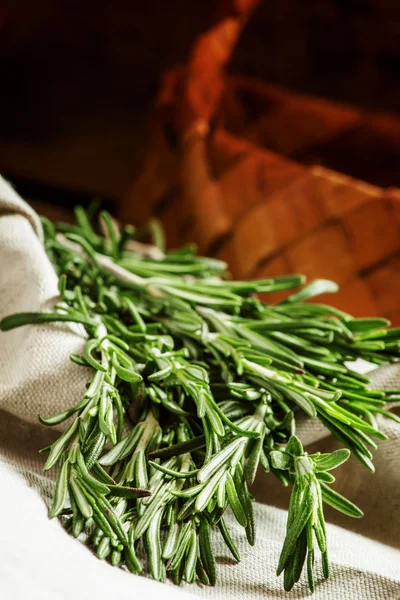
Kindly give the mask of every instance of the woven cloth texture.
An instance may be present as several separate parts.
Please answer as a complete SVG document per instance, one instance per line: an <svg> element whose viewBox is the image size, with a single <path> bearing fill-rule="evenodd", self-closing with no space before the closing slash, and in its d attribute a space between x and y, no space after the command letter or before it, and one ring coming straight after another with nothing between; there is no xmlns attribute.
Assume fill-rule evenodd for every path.
<svg viewBox="0 0 400 600"><path fill-rule="evenodd" d="M55 439L57 431L37 424L37 414L50 415L67 407L79 399L89 378L89 371L69 361L69 353L81 351L83 334L72 326L51 324L27 327L0 334L0 596L6 600L76 598L129 598L146 594L148 598L186 598L195 595L211 599L306 599L380 600L400 598L400 426L391 421L381 419L381 424L389 439L380 444L375 456L376 474L370 474L353 460L342 467L336 488L358 504L366 514L362 520L351 520L326 511L328 519L337 525L327 525L332 573L328 580L323 580L317 561L318 583L315 595L310 596L304 576L294 591L288 594L283 591L281 578L276 578L275 571L285 530L286 512L280 508L287 505L287 491L281 490L272 477L260 476L255 484L256 505L257 542L253 548L249 547L239 526L230 518L229 524L242 556L241 562L237 565L228 559L222 540L218 537L214 539L218 564L218 582L214 588L184 585L180 588L132 575L98 560L79 542L71 538L56 520L47 520L47 509L54 484L52 473L44 477L42 472L43 458L37 451ZM38 216L0 176L0 318L14 312L47 310L57 297L57 278L42 246L42 232ZM299 436L314 449L332 449L337 446L324 428L306 420L299 428ZM375 384L386 388L400 387L400 368L392 366L376 370L372 375Z"/></svg>

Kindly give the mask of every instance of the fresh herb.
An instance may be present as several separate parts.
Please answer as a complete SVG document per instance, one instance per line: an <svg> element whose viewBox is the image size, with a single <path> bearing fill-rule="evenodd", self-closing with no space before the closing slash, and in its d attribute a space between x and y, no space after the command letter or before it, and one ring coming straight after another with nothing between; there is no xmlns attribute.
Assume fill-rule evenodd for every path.
<svg viewBox="0 0 400 600"><path fill-rule="evenodd" d="M149 227L159 248L137 242L132 226L119 227L107 213L101 212L99 230L93 226L88 214L80 207L76 210L77 225L55 225L43 218L46 250L59 276L59 300L51 313L22 313L5 317L0 324L3 332L29 323L74 322L80 324L86 337L81 355L72 355L70 360L91 370L91 380L77 405L55 416L39 418L44 425L54 426L71 419L63 434L47 450L46 472L57 464L59 468L50 517L61 516L68 531L114 565L124 565L135 574L144 570L157 580L194 581L215 585L217 574L211 531L218 529L235 561L241 558L223 518L229 507L252 545L256 542L250 487L260 466L292 489L286 533L277 573L284 572L284 586L287 591L297 582L306 563L310 590L314 589L314 559L316 547L320 550L325 578L329 572L323 502L352 517L362 516L361 510L328 486L335 481L330 471L346 461L351 453L372 471L373 438L385 439L376 422L377 414L400 420L384 408L397 392L370 390L367 377L354 372L348 362L361 357L378 365L399 360L400 329L389 329L385 319L357 319L332 307L306 302L317 294L336 291L337 286L329 281L315 280L276 305L261 303L254 294L301 287L305 279L298 275L240 282L224 279L225 262L196 256L192 247L165 253L162 232L155 222ZM346 447L331 454L307 455L295 434L297 417L318 418Z"/></svg>

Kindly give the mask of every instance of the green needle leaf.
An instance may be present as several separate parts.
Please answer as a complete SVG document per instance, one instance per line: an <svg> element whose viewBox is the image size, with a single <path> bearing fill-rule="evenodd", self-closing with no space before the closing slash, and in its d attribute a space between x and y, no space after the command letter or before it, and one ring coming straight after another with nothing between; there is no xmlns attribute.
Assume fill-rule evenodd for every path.
<svg viewBox="0 0 400 600"><path fill-rule="evenodd" d="M89 503L85 494L79 486L75 477L76 476L71 476L69 483L70 492L73 494L76 504L80 512L84 518L89 519L93 514L93 510L91 504Z"/></svg>
<svg viewBox="0 0 400 600"><path fill-rule="evenodd" d="M24 325L48 323L53 322L76 322L88 326L93 325L93 322L86 318L77 314L41 313L17 313L3 318L0 322L0 330L7 331Z"/></svg>
<svg viewBox="0 0 400 600"><path fill-rule="evenodd" d="M283 301L282 300L281 304L293 303L297 303L305 301L314 296L326 293L335 293L339 290L339 286L335 282L328 280L321 279L317 279L306 286L301 290L297 293L293 294Z"/></svg>
<svg viewBox="0 0 400 600"><path fill-rule="evenodd" d="M245 512L239 498L232 478L229 473L226 480L226 489L228 500L233 512L235 517L239 524L243 527L247 527L247 520Z"/></svg>
<svg viewBox="0 0 400 600"><path fill-rule="evenodd" d="M336 468L340 465L347 461L351 454L348 449L340 449L328 454L321 454L315 458L312 457L315 463L316 471L328 471Z"/></svg>
<svg viewBox="0 0 400 600"><path fill-rule="evenodd" d="M234 440L218 453L205 465L200 469L197 475L197 480L201 483L206 481L219 469L229 460L240 447L244 447L247 442L247 438L235 438Z"/></svg>
<svg viewBox="0 0 400 600"><path fill-rule="evenodd" d="M235 560L240 561L240 554L235 544L230 535L225 522L222 517L218 523L218 527L221 533L226 544Z"/></svg>
<svg viewBox="0 0 400 600"><path fill-rule="evenodd" d="M66 460L61 467L57 478L54 495L53 503L51 508L49 512L49 517L53 518L59 515L63 509L65 505L67 494L68 484L69 468L69 464Z"/></svg>
<svg viewBox="0 0 400 600"><path fill-rule="evenodd" d="M277 451L271 451L269 456L271 461L272 466L276 469L287 470L291 469L293 466L293 459L291 455L285 452Z"/></svg>
<svg viewBox="0 0 400 600"><path fill-rule="evenodd" d="M44 467L44 471L50 470L58 461L63 453L67 445L70 440L75 434L78 427L78 421L76 421L71 424L58 440L50 446L50 453Z"/></svg>
<svg viewBox="0 0 400 600"><path fill-rule="evenodd" d="M337 510L349 516L354 517L363 517L363 512L359 508L350 501L341 495L337 492L328 487L325 483L321 481L320 486L321 484L322 497L325 502Z"/></svg>
<svg viewBox="0 0 400 600"><path fill-rule="evenodd" d="M210 585L214 586L216 582L216 564L214 554L212 548L211 538L210 533L210 527L206 519L202 518L201 520L199 532L199 543L200 555L204 568L209 580Z"/></svg>

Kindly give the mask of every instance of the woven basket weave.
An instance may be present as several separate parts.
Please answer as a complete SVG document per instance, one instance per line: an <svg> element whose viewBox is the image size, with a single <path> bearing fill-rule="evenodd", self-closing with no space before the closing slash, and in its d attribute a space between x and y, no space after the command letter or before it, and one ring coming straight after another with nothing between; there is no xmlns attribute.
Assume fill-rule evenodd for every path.
<svg viewBox="0 0 400 600"><path fill-rule="evenodd" d="M121 208L123 220L133 217L141 225L152 215L159 215L166 228L171 247L195 241L200 251L227 260L233 277L264 277L300 271L310 278L322 277L336 280L342 288L337 295L321 299L359 316L381 314L400 325L400 308L397 298L400 287L400 191L371 185L323 167L301 164L292 158L302 158L303 162L312 162L313 155L329 154L329 147L345 136L356 140L358 131L375 131L400 145L400 136L394 138L390 118L381 117L371 121L366 114L351 108L288 92L279 88L241 77L224 77L223 69L250 14L258 0L244 0L224 4L224 10L215 26L196 41L188 64L171 70L165 75L152 117L149 146L141 173L132 186L128 200Z"/></svg>

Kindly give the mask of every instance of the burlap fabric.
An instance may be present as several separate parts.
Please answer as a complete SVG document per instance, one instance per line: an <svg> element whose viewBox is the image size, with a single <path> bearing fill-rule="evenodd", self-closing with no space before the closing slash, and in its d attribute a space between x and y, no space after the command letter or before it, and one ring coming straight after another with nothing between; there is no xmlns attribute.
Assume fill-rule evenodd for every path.
<svg viewBox="0 0 400 600"><path fill-rule="evenodd" d="M50 415L77 401L88 378L88 373L68 360L69 354L80 350L83 338L75 328L53 325L25 327L0 335L0 596L3 600L75 598L120 599L145 596L149 598L185 598L192 594L214 599L248 599L309 598L305 579L288 595L283 591L281 579L276 578L275 571L284 534L286 512L273 506L256 504L257 542L253 549L248 546L239 527L232 520L230 524L242 556L241 564L235 565L228 559L220 538L215 540L219 574L217 587L184 586L180 589L128 574L99 561L82 545L68 536L57 522L48 520L46 505L51 495L53 480L41 473L43 458L37 451L56 437L55 431L37 424L37 414ZM375 461L377 473L372 476L352 461L342 469L337 488L361 506L365 513L365 519L355 521L327 514L343 527L352 527L357 533L332 525L327 527L333 576L325 582L320 578L314 598L318 600L339 599L400 599L400 427L392 422L385 421L381 424L390 439L380 445ZM15 311L35 311L49 307L57 294L56 276L43 250L40 222L34 212L25 204L5 181L0 178L0 318ZM255 485L257 498L265 503L283 506L287 499L271 477L259 477ZM333 448L335 442L327 437L327 432L316 424L306 422L299 435L309 444ZM379 385L393 387L400 384L400 371L395 366L376 371L374 378Z"/></svg>

